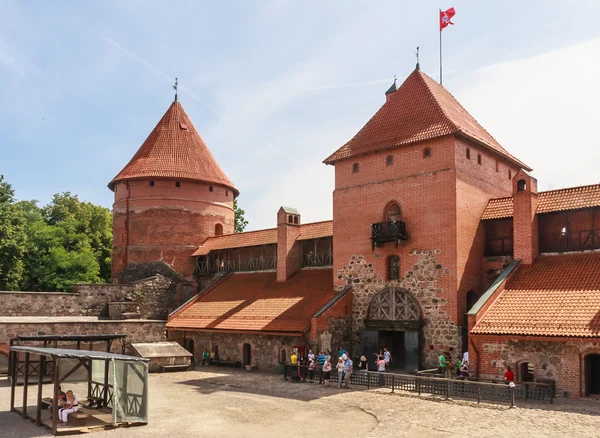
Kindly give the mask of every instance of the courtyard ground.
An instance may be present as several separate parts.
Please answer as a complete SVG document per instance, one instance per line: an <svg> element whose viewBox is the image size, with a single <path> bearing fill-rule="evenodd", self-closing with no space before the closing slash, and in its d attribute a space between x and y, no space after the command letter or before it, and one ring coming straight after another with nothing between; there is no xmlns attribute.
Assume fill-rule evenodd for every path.
<svg viewBox="0 0 600 438"><path fill-rule="evenodd" d="M150 375L150 401L149 422L147 426L112 430L90 434L94 436L126 438L164 436L189 437L279 437L283 436L356 437L513 437L517 436L540 437L556 436L583 437L600 437L600 402L589 400L557 399L553 405L546 403L521 404L516 410L504 405L478 404L457 400L445 401L435 397L410 395L381 389L368 390L358 387L343 391L333 387L327 389L315 383L293 383L283 380L281 376L241 370L224 370L211 367L197 371ZM35 437L48 436L48 430L9 412L10 388L6 378L0 378L0 437ZM18 387L17 402L21 399L22 387ZM51 386L46 384L44 390L49 395Z"/></svg>

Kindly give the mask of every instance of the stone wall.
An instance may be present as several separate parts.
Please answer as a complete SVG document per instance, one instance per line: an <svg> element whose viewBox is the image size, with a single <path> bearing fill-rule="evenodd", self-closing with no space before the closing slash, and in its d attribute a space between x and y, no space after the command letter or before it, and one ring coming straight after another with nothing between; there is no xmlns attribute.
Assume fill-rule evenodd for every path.
<svg viewBox="0 0 600 438"><path fill-rule="evenodd" d="M408 253L415 258L411 267L399 280L387 281L379 276L372 265L361 255L353 255L347 265L343 266L338 275L338 279L343 279L345 283L353 285L352 333L352 345L355 353L363 350L360 333L366 326L367 313L372 299L378 293L392 284L409 292L419 304L424 325L422 332L421 364L427 367L437 367L437 358L442 350L457 352L462 350L461 330L451 319L445 308L446 300L441 297L442 291L437 282L440 275L446 275L451 272L436 261L436 257L441 251L437 250L412 250Z"/></svg>
<svg viewBox="0 0 600 438"><path fill-rule="evenodd" d="M108 316L107 302L123 301L136 302L142 317L154 319L167 319L168 310L176 307L174 287L169 279L159 275L130 284L124 285L100 284L75 284L73 293L41 292L0 292L0 316Z"/></svg>
<svg viewBox="0 0 600 438"><path fill-rule="evenodd" d="M36 322L34 318L17 318L21 321L7 322L7 318L1 318L0 323L0 344L8 342L10 338L20 335L49 335L76 334L80 335L97 334L126 334L125 345L135 342L154 342L165 341L165 322L154 320L136 320L114 321L106 320L90 321L86 318L79 321L75 318L51 318L55 321L48 321L49 318L43 318L43 321ZM113 351L121 352L121 345L116 341L113 346Z"/></svg>
<svg viewBox="0 0 600 438"><path fill-rule="evenodd" d="M219 356L221 360L240 361L243 365L243 347L247 342L251 347L251 365L255 365L260 369L267 371L278 371L280 354L281 349L285 349L286 358L289 362L289 357L293 348L297 346L305 345L305 341L300 337L293 337L262 335L244 334L206 333L200 332L186 332L186 339L192 339L194 342L194 353L195 361L198 362L202 360L202 354L205 347L209 351L216 345L218 346ZM175 340L184 345L183 340L183 334L180 332L169 332L169 340Z"/></svg>
<svg viewBox="0 0 600 438"><path fill-rule="evenodd" d="M490 257L484 257L483 264L483 291L487 290L491 285L501 274L506 268L512 262L513 258L512 256L492 256Z"/></svg>

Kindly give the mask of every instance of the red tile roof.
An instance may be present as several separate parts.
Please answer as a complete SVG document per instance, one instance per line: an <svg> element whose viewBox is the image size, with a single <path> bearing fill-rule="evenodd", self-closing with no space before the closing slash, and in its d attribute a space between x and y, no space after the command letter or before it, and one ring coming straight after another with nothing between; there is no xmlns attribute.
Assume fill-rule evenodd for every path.
<svg viewBox="0 0 600 438"><path fill-rule="evenodd" d="M538 193L538 205L536 211L538 214L600 206L600 183L595 185L581 186L547 191ZM509 197L490 199L481 219L494 219L509 218L513 216L513 197Z"/></svg>
<svg viewBox="0 0 600 438"><path fill-rule="evenodd" d="M267 229L219 236L211 237L207 239L191 256L199 256L208 254L211 250L227 249L247 247L271 244L277 243L277 228ZM332 236L333 234L333 225L332 221L319 222L304 224L300 225L301 233L297 240L307 240Z"/></svg>
<svg viewBox="0 0 600 438"><path fill-rule="evenodd" d="M532 265L519 267L500 294L475 326L471 333L481 334L577 337L600 337L600 251L539 256Z"/></svg>
<svg viewBox="0 0 600 438"><path fill-rule="evenodd" d="M176 178L186 180L194 180L212 183L221 184L231 189L237 197L239 192L225 174L216 161L179 102L173 102L165 114L130 161L108 185L111 191L118 180L146 178Z"/></svg>
<svg viewBox="0 0 600 438"><path fill-rule="evenodd" d="M171 315L166 328L173 329L234 330L266 332L299 333L304 331L310 326L313 315L332 299L336 295L333 286L333 273L331 269L319 269L315 270L301 270L295 274L285 283L276 283L276 272L246 273L235 273L216 283L214 287L201 294L189 305Z"/></svg>
<svg viewBox="0 0 600 438"><path fill-rule="evenodd" d="M508 153L462 106L446 89L418 69L411 73L398 90L388 95L389 98L380 109L352 139L325 160L325 164L333 164L338 160L412 143L433 139L452 134L461 134L498 153L524 169L530 170L529 167Z"/></svg>

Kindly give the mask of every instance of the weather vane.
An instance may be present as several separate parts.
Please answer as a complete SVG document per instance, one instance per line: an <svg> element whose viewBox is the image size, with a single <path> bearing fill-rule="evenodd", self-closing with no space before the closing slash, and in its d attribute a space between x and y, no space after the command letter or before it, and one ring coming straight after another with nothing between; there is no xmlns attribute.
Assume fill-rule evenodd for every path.
<svg viewBox="0 0 600 438"><path fill-rule="evenodd" d="M174 91L175 89L175 102L177 102L178 98L177 89L178 91L178 80L176 77L175 82L173 86Z"/></svg>
<svg viewBox="0 0 600 438"><path fill-rule="evenodd" d="M417 47L416 50L416 57L417 61L416 66L417 69L420 69L419 56L419 47Z"/></svg>

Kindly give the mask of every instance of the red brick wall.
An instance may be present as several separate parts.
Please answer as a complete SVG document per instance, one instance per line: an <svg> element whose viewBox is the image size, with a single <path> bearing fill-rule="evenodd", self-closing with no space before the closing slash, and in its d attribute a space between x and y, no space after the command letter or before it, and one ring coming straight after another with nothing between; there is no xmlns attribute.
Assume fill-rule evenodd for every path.
<svg viewBox="0 0 600 438"><path fill-rule="evenodd" d="M129 192L126 182L118 182L115 186L115 201L113 205L113 250L112 271L113 279L118 280L126 265L132 263L142 263L162 260L186 277L190 277L194 269L193 261L189 255L207 238L215 235L215 224L222 224L224 234L232 233L234 226L233 193L225 187L213 184L213 192L209 190L209 184L195 181L180 181L180 187L176 187L176 179L153 179L155 187L150 187L149 180L129 180ZM125 224L129 217L129 227Z"/></svg>
<svg viewBox="0 0 600 438"><path fill-rule="evenodd" d="M513 181L513 223L514 259L521 259L522 263L529 265L536 259L539 252L538 235L538 218L536 214L537 204L537 183L535 179L530 177L523 172L519 172L515 177ZM526 190L518 191L517 186L520 180L526 180Z"/></svg>
<svg viewBox="0 0 600 438"><path fill-rule="evenodd" d="M300 218L298 215L298 224L289 223L287 213L281 208L278 213L277 220L278 237L277 250L277 282L283 282L287 280L289 276L300 269L300 247L301 243L296 241L300 233Z"/></svg>

